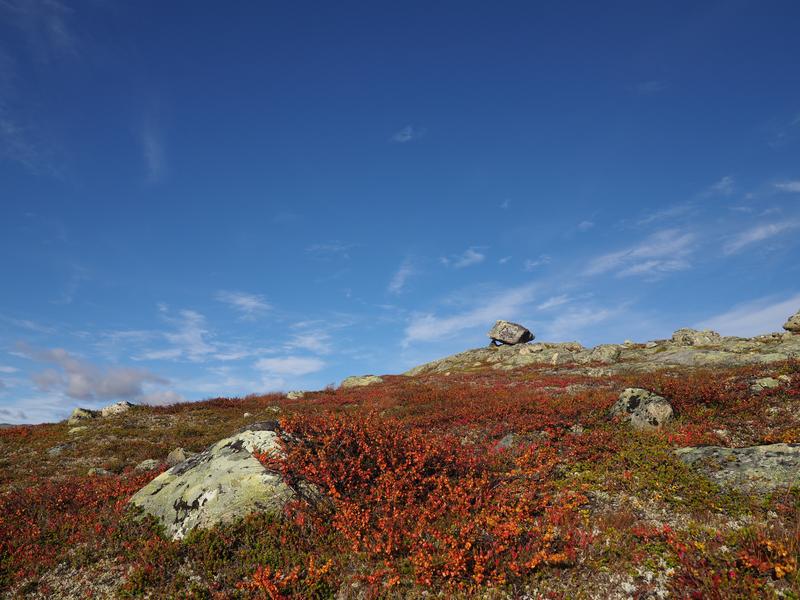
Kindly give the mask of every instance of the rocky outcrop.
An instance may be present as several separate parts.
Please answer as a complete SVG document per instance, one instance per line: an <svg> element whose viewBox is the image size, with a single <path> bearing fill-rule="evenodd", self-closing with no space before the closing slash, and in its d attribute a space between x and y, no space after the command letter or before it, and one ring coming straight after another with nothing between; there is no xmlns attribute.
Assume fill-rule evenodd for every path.
<svg viewBox="0 0 800 600"><path fill-rule="evenodd" d="M621 417L629 422L635 429L644 430L652 430L661 428L673 419L674 413L672 406L666 399L648 390L640 388L627 388L620 394L619 398L609 411L609 417Z"/></svg>
<svg viewBox="0 0 800 600"><path fill-rule="evenodd" d="M231 521L257 511L279 513L286 503L297 496L297 491L285 483L280 474L269 470L252 454L256 452L279 458L284 456L280 443L281 435L274 421L253 425L237 434L221 440L203 452L172 467L154 479L131 498L130 503L141 508L161 522L172 539L181 539L194 528L208 528L222 522ZM313 496L314 490L307 486L302 489Z"/></svg>
<svg viewBox="0 0 800 600"><path fill-rule="evenodd" d="M674 337L678 340L656 340L644 343L604 344L588 349L575 342L540 342L521 345L507 345L474 349L418 366L404 374L410 376L470 371L486 368L508 370L526 366L547 365L558 366L573 365L583 373L593 376L597 374L604 376L620 373L651 371L672 367L731 367L747 365L761 365L784 361L793 357L800 357L800 336L792 333L774 333L751 338L717 337L716 332L688 330L679 330ZM598 363L605 365L599 370L591 365Z"/></svg>
<svg viewBox="0 0 800 600"><path fill-rule="evenodd" d="M493 344L497 343L510 345L523 344L533 340L535 336L531 331L521 325L507 321L502 320L498 320L487 334Z"/></svg>
<svg viewBox="0 0 800 600"><path fill-rule="evenodd" d="M89 420L97 418L100 414L96 411L82 408L75 408L66 422L70 425L82 424Z"/></svg>
<svg viewBox="0 0 800 600"><path fill-rule="evenodd" d="M121 401L104 407L100 410L100 415L103 417L108 417L122 414L127 412L132 409L135 405L129 402L125 401Z"/></svg>
<svg viewBox="0 0 800 600"><path fill-rule="evenodd" d="M720 485L737 489L746 493L766 493L776 489L800 485L800 444L773 444L740 448L729 448L712 446L680 448L674 452L684 462L700 471Z"/></svg>
<svg viewBox="0 0 800 600"><path fill-rule="evenodd" d="M791 316L783 326L783 329L796 334L800 334L800 309L798 312Z"/></svg>
<svg viewBox="0 0 800 600"><path fill-rule="evenodd" d="M711 330L707 330L699 331L694 329L684 328L674 332L672 336L672 341L678 345L689 346L701 346L718 344L722 339L719 333Z"/></svg>
<svg viewBox="0 0 800 600"><path fill-rule="evenodd" d="M367 375L363 376L352 376L345 379L340 383L340 388L344 389L367 386L384 382L381 377L373 375Z"/></svg>
<svg viewBox="0 0 800 600"><path fill-rule="evenodd" d="M286 395L287 399L291 400L295 400L303 398L305 396L305 392L303 391L296 390L294 391L289 391Z"/></svg>

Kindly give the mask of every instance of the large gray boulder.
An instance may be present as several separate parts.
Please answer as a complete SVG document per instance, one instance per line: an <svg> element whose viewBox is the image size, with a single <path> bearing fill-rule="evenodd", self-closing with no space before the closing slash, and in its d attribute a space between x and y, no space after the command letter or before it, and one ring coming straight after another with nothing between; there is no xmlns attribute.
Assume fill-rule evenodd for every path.
<svg viewBox="0 0 800 600"><path fill-rule="evenodd" d="M381 377L374 375L367 375L363 376L351 376L346 378L341 382L340 387L344 389L367 386L384 382Z"/></svg>
<svg viewBox="0 0 800 600"><path fill-rule="evenodd" d="M104 407L100 410L101 417L108 417L117 415L125 413L132 409L135 405L129 402L125 401L121 401Z"/></svg>
<svg viewBox="0 0 800 600"><path fill-rule="evenodd" d="M296 492L284 482L280 474L269 470L252 454L256 452L279 458L284 456L280 441L281 435L275 422L255 424L235 435L221 440L201 453L191 457L162 473L133 496L129 502L156 518L166 529L166 533L174 540L181 539L194 528L209 528L219 523L231 521L258 510L278 514L287 502L296 497Z"/></svg>
<svg viewBox="0 0 800 600"><path fill-rule="evenodd" d="M670 403L664 398L648 390L640 388L627 388L620 395L617 401L608 412L610 417L622 416L626 420L636 429L643 430L650 430L659 429L674 418L674 412Z"/></svg>
<svg viewBox="0 0 800 600"><path fill-rule="evenodd" d="M493 343L498 343L512 345L526 343L534 339L534 334L529 330L521 325L503 320L498 320L492 328L487 334L491 339Z"/></svg>
<svg viewBox="0 0 800 600"><path fill-rule="evenodd" d="M791 316L783 326L783 330L784 329L792 333L800 333L800 309L798 312Z"/></svg>
<svg viewBox="0 0 800 600"><path fill-rule="evenodd" d="M705 330L701 331L688 328L683 328L674 332L672 336L672 341L677 344L687 346L697 346L714 345L719 344L722 340L720 334L712 330Z"/></svg>
<svg viewBox="0 0 800 600"><path fill-rule="evenodd" d="M773 444L740 448L728 448L715 446L682 448L675 451L676 455L684 462L702 472L711 479L722 486L735 488L748 493L765 493L780 488L800 485L800 444Z"/></svg>

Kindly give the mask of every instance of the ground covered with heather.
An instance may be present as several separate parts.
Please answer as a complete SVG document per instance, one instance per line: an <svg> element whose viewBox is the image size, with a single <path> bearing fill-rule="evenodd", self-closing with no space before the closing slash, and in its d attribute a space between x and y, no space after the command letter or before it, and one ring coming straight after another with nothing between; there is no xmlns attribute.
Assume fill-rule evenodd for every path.
<svg viewBox="0 0 800 600"><path fill-rule="evenodd" d="M67 423L0 429L0 588L4 597L305 598L451 597L514 598L800 598L800 491L789 488L758 495L719 487L675 457L675 448L699 445L738 447L779 442L800 443L800 365L792 361L773 365L707 370L680 370L588 377L567 365L406 377L397 375L369 387L312 392L295 401L278 394L162 407L138 407L124 414L97 421L71 434ZM261 459L290 483L311 482L324 492L324 502L293 501L282 516L255 515L215 529L191 532L183 542L166 540L155 523L127 507L130 496L167 467L140 473L132 468L144 459L162 460L176 446L197 452L251 422L275 419L298 442L286 447L286 460ZM661 431L641 432L606 415L625 387L647 388L670 400L678 417ZM754 392L750 385L756 377L784 375L785 386ZM106 475L86 475L93 466L111 471Z"/></svg>

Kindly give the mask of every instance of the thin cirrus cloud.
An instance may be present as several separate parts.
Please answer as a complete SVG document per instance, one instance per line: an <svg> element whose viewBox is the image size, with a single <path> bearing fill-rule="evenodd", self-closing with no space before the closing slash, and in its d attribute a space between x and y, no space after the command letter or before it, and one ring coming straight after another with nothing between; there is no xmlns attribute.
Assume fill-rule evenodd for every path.
<svg viewBox="0 0 800 600"><path fill-rule="evenodd" d="M146 171L146 179L148 183L157 183L163 179L166 169L166 157L162 133L160 129L152 119L147 119L140 133L143 158Z"/></svg>
<svg viewBox="0 0 800 600"><path fill-rule="evenodd" d="M323 360L315 357L291 356L271 358L264 358L257 361L254 366L258 370L270 376L276 376L281 377L285 376L292 377L297 377L317 372L323 369L327 365Z"/></svg>
<svg viewBox="0 0 800 600"><path fill-rule="evenodd" d="M388 286L388 291L393 294L398 294L404 291L409 279L416 274L416 270L410 260L406 258L394 274L391 279Z"/></svg>
<svg viewBox="0 0 800 600"><path fill-rule="evenodd" d="M394 143L407 143L424 137L426 133L426 129L412 126L413 125L407 125L392 135L390 141Z"/></svg>
<svg viewBox="0 0 800 600"><path fill-rule="evenodd" d="M217 293L215 297L218 301L228 305L239 313L240 317L244 320L256 320L272 309L271 305L266 302L265 298L261 295L238 291L230 291L222 290Z"/></svg>
<svg viewBox="0 0 800 600"><path fill-rule="evenodd" d="M711 328L725 335L752 336L780 330L787 317L795 312L800 304L800 294L795 294L786 298L780 298L773 296L765 297L737 305L719 314L712 316L697 324L697 328Z"/></svg>
<svg viewBox="0 0 800 600"><path fill-rule="evenodd" d="M542 266L544 266L552 262L552 259L549 255L543 254L535 259L527 259L523 265L523 269L528 272L533 271Z"/></svg>
<svg viewBox="0 0 800 600"><path fill-rule="evenodd" d="M687 269L691 266L687 258L696 250L696 239L694 234L686 233L676 229L668 229L656 232L641 242L622 250L601 255L591 260L583 272L584 275L591 276L612 272L621 277L640 275L652 276L674 271Z"/></svg>
<svg viewBox="0 0 800 600"><path fill-rule="evenodd" d="M787 181L773 184L776 189L782 192L800 193L800 180L793 181Z"/></svg>
<svg viewBox="0 0 800 600"><path fill-rule="evenodd" d="M439 260L443 265L459 269L479 264L485 260L486 254L476 247L470 247L460 254L447 257L443 257Z"/></svg>
<svg viewBox="0 0 800 600"><path fill-rule="evenodd" d="M786 222L778 222L759 225L741 232L731 239L723 248L723 252L727 255L735 254L748 247L756 243L764 241L796 228L800 227L800 222L796 221L790 221Z"/></svg>

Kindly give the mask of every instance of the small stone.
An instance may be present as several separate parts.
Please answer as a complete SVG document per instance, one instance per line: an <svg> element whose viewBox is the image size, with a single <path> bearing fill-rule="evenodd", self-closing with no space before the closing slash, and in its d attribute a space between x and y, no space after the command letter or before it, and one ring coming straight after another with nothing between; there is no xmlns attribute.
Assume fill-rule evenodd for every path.
<svg viewBox="0 0 800 600"><path fill-rule="evenodd" d="M247 418L252 416L253 415L249 412L245 412L244 414L243 412L243 418Z"/></svg>
<svg viewBox="0 0 800 600"><path fill-rule="evenodd" d="M508 449L516 445L517 439L517 435L513 432L505 435L497 444L498 448Z"/></svg>
<svg viewBox="0 0 800 600"><path fill-rule="evenodd" d="M287 399L291 400L295 400L300 399L304 397L305 393L304 391L294 390L296 391L291 391L286 394Z"/></svg>
<svg viewBox="0 0 800 600"><path fill-rule="evenodd" d="M166 460L167 465L171 467L175 465L183 462L189 458L196 455L196 453L190 452L181 447L178 447L173 450L167 455Z"/></svg>
<svg viewBox="0 0 800 600"><path fill-rule="evenodd" d="M48 449L47 451L48 455L52 456L56 456L60 455L63 451L71 449L75 445L72 443L61 443Z"/></svg>
<svg viewBox="0 0 800 600"><path fill-rule="evenodd" d="M664 398L648 390L640 388L627 388L620 394L619 398L609 411L609 417L622 416L636 429L641 430L660 429L674 418L674 412L670 403Z"/></svg>
<svg viewBox="0 0 800 600"><path fill-rule="evenodd" d="M121 401L116 403L109 405L101 409L100 413L102 417L108 417L118 415L127 412L135 405L126 401Z"/></svg>
<svg viewBox="0 0 800 600"><path fill-rule="evenodd" d="M765 377L757 379L752 383L750 387L751 391L756 392L760 392L767 389L774 389L780 387L783 383L778 379L771 377Z"/></svg>
<svg viewBox="0 0 800 600"><path fill-rule="evenodd" d="M82 408L75 408L69 418L67 423L71 425L77 424L88 420L96 418L99 412L91 410Z"/></svg>
<svg viewBox="0 0 800 600"><path fill-rule="evenodd" d="M344 389L358 387L368 386L374 384L381 383L384 381L381 377L373 375L366 375L364 376L352 376L344 379L340 385L340 388Z"/></svg>
<svg viewBox="0 0 800 600"><path fill-rule="evenodd" d="M491 339L493 343L498 343L512 345L526 343L534 339L534 334L529 330L521 325L503 320L498 320L492 328L487 334Z"/></svg>
<svg viewBox="0 0 800 600"><path fill-rule="evenodd" d="M154 459L146 459L137 464L134 470L138 472L152 471L158 468L160 464L160 462Z"/></svg>
<svg viewBox="0 0 800 600"><path fill-rule="evenodd" d="M88 430L88 426L78 426L76 427L72 427L67 431L70 435L79 433Z"/></svg>
<svg viewBox="0 0 800 600"><path fill-rule="evenodd" d="M114 474L104 468L94 467L88 470L87 474L90 476L109 476Z"/></svg>
<svg viewBox="0 0 800 600"><path fill-rule="evenodd" d="M785 330L795 334L800 333L800 309L798 312L791 316L783 326Z"/></svg>

